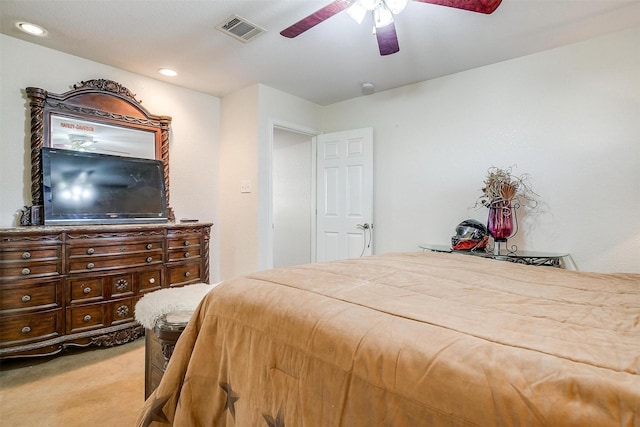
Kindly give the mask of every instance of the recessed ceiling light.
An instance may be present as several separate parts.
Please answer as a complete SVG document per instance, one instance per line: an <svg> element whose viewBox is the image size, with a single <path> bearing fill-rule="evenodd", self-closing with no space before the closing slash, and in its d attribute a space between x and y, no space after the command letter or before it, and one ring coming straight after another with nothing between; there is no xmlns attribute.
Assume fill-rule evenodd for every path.
<svg viewBox="0 0 640 427"><path fill-rule="evenodd" d="M177 76L177 72L171 69L165 68L161 68L157 71L161 74L165 76L173 77Z"/></svg>
<svg viewBox="0 0 640 427"><path fill-rule="evenodd" d="M17 22L16 27L22 31L29 34L42 37L46 36L47 32L45 29L37 25L31 23L25 22Z"/></svg>

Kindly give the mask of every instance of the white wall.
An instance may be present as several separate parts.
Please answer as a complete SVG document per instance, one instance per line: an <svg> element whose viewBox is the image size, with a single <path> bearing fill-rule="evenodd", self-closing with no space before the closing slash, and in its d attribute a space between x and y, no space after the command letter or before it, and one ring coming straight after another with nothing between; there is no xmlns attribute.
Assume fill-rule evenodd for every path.
<svg viewBox="0 0 640 427"><path fill-rule="evenodd" d="M220 153L220 220L219 225L221 252L220 257L222 279L228 279L240 274L257 270L258 248L258 194L262 185L258 181L258 86L254 85L222 98L221 138ZM240 193L241 181L251 181L251 193Z"/></svg>
<svg viewBox="0 0 640 427"><path fill-rule="evenodd" d="M271 202L271 170L273 139L273 127L278 126L299 131L309 134L318 134L320 128L321 106L264 85L259 85L259 119L258 152L258 175L261 185L258 203L258 260L257 269L264 269L272 267L272 233Z"/></svg>
<svg viewBox="0 0 640 427"><path fill-rule="evenodd" d="M221 179L220 183L221 207L220 227L221 239L221 277L225 279L270 267L272 263L271 173L273 128L277 125L314 133L320 120L320 106L269 87L257 84L225 96L222 101L221 138ZM240 181L251 180L252 188L251 193L240 193Z"/></svg>
<svg viewBox="0 0 640 427"><path fill-rule="evenodd" d="M24 206L30 204L30 138L28 101L23 89L30 86L39 87L55 93L63 93L71 89L72 85L84 80L103 78L118 82L133 92L147 110L154 114L172 116L170 140L170 201L177 219L187 217L215 223L211 237L211 282L219 279L218 244L218 176L220 112L220 99L125 71L42 47L0 34L0 154L0 226L14 226L18 224L18 211Z"/></svg>
<svg viewBox="0 0 640 427"><path fill-rule="evenodd" d="M375 160L375 245L377 253L416 250L420 242L448 244L457 224L468 217L486 221L486 210L468 210L479 195L487 169L491 166L506 167L516 164L515 173L529 173L534 190L541 196L543 212L527 219L514 240L522 249L543 251L570 252L580 270L640 272L640 54L640 30L636 29L525 57L328 106L324 110L323 130L332 131L369 126L374 126Z"/></svg>

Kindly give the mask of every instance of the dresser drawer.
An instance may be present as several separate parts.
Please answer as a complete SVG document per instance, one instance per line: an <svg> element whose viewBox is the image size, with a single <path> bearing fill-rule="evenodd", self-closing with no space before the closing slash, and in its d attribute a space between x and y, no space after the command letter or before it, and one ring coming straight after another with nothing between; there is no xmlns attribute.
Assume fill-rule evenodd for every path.
<svg viewBox="0 0 640 427"><path fill-rule="evenodd" d="M182 248L187 248L193 246L199 246L201 241L200 234L187 233L179 236L174 237L170 237L167 242L167 246L169 250L173 249Z"/></svg>
<svg viewBox="0 0 640 427"><path fill-rule="evenodd" d="M29 279L30 278L40 278L50 276L58 276L62 274L62 266L60 260L54 260L48 261L22 263L4 263L0 265L0 280L4 282L8 280L13 280L17 278Z"/></svg>
<svg viewBox="0 0 640 427"><path fill-rule="evenodd" d="M61 259L61 247L59 246L52 247L31 249L19 248L11 248L5 249L0 252L1 260L7 262L22 261L31 263L41 261Z"/></svg>
<svg viewBox="0 0 640 427"><path fill-rule="evenodd" d="M106 304L102 303L97 304L69 307L67 308L66 325L66 332L69 333L81 332L87 330L98 328L106 326L105 321L105 310Z"/></svg>
<svg viewBox="0 0 640 427"><path fill-rule="evenodd" d="M162 251L162 241L144 241L146 242L123 243L112 245L102 245L98 242L88 245L69 247L68 256L71 257L91 256L127 254L138 253L142 253L152 251Z"/></svg>
<svg viewBox="0 0 640 427"><path fill-rule="evenodd" d="M45 282L32 282L28 284L7 285L0 288L0 313L36 310L43 310L61 307L61 284L60 280Z"/></svg>
<svg viewBox="0 0 640 427"><path fill-rule="evenodd" d="M150 292L156 290L161 289L162 285L162 269L158 269L154 270L144 271L138 273L138 290L142 293Z"/></svg>
<svg viewBox="0 0 640 427"><path fill-rule="evenodd" d="M60 336L62 332L62 308L49 311L29 314L9 316L0 318L0 347L7 347L24 344L31 342L54 338Z"/></svg>
<svg viewBox="0 0 640 427"><path fill-rule="evenodd" d="M99 303L87 304L87 305L67 307L67 317L66 319L67 333L74 333L121 324L122 323L129 323L135 320L134 314L136 298L132 297Z"/></svg>
<svg viewBox="0 0 640 427"><path fill-rule="evenodd" d="M177 286L181 286L192 283L197 283L202 281L201 262L191 263L183 264L167 267L168 282L170 287Z"/></svg>
<svg viewBox="0 0 640 427"><path fill-rule="evenodd" d="M119 256L104 256L86 257L71 259L69 263L69 274L84 272L126 268L146 265L161 264L163 260L162 252L154 252L152 253L131 255Z"/></svg>
<svg viewBox="0 0 640 427"><path fill-rule="evenodd" d="M168 250L168 261L176 261L189 259L196 258L200 258L201 254L201 249L199 245L195 245L187 247Z"/></svg>
<svg viewBox="0 0 640 427"><path fill-rule="evenodd" d="M79 278L69 279L67 282L67 302L71 304L80 304L95 301L103 300L105 297L103 282L102 277L81 277Z"/></svg>

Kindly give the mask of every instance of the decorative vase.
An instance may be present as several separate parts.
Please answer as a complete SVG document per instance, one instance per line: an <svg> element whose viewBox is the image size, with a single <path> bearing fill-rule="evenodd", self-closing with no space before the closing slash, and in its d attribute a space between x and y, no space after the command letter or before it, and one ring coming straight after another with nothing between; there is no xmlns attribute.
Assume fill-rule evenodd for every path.
<svg viewBox="0 0 640 427"><path fill-rule="evenodd" d="M500 250L500 243L505 241L514 235L514 212L512 207L510 201L500 201L489 204L489 211L487 228L489 233L494 238L494 252L499 254Z"/></svg>

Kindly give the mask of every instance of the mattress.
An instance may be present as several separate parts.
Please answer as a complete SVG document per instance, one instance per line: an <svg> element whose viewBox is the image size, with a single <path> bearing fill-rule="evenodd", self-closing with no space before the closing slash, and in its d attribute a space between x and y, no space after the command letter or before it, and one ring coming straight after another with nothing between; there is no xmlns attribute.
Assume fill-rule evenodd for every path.
<svg viewBox="0 0 640 427"><path fill-rule="evenodd" d="M524 265L463 255L425 252L390 254L262 271L224 282L205 296L178 342L162 381L141 410L138 425L285 426L607 426L640 426L640 274L598 274Z"/></svg>

